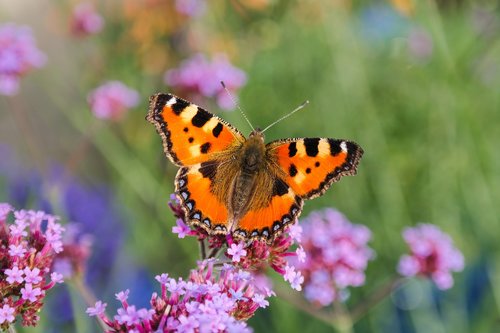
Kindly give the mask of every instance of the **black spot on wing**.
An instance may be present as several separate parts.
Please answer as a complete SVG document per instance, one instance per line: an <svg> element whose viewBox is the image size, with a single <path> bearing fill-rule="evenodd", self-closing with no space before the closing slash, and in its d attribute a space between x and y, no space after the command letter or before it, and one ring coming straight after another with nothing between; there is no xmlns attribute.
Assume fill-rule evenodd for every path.
<svg viewBox="0 0 500 333"><path fill-rule="evenodd" d="M296 155L297 151L296 142L291 142L288 147L289 155L288 153L289 157L292 157Z"/></svg>
<svg viewBox="0 0 500 333"><path fill-rule="evenodd" d="M171 107L173 111L176 115L180 115L185 108L190 105L190 103L182 99L177 98L175 103L171 105Z"/></svg>
<svg viewBox="0 0 500 333"><path fill-rule="evenodd" d="M306 170L305 170L307 174L311 173L311 169L310 168L306 168Z"/></svg>
<svg viewBox="0 0 500 333"><path fill-rule="evenodd" d="M292 178L293 177L297 174L297 169L295 165L293 164L291 164L289 168L289 174Z"/></svg>
<svg viewBox="0 0 500 333"><path fill-rule="evenodd" d="M199 171L202 175L205 178L214 179L216 173L217 165L215 162L211 161L209 162L205 162L201 163L201 165L199 169Z"/></svg>
<svg viewBox="0 0 500 333"><path fill-rule="evenodd" d="M205 123L209 121L213 116L213 115L203 109L198 107L198 110L194 117L193 117L191 121L193 125L197 127L201 127L205 125Z"/></svg>
<svg viewBox="0 0 500 333"><path fill-rule="evenodd" d="M183 130L184 132L188 132L189 130L186 126Z"/></svg>
<svg viewBox="0 0 500 333"><path fill-rule="evenodd" d="M272 196L282 196L289 192L288 191L289 186L282 180L280 178L276 178L274 183L272 192Z"/></svg>
<svg viewBox="0 0 500 333"><path fill-rule="evenodd" d="M318 155L319 150L318 148L320 139L318 138L306 138L305 140L304 138L304 143L306 150L306 154L309 156L314 157Z"/></svg>
<svg viewBox="0 0 500 333"><path fill-rule="evenodd" d="M223 126L220 122L213 128L212 133L214 136L215 137L217 138L220 134L223 129Z"/></svg>
<svg viewBox="0 0 500 333"><path fill-rule="evenodd" d="M191 143L195 140L194 139L193 137L189 137L188 140L189 143Z"/></svg>
<svg viewBox="0 0 500 333"><path fill-rule="evenodd" d="M209 150L211 146L211 143L209 142L207 142L203 144L200 147L200 149L201 153L206 154Z"/></svg>

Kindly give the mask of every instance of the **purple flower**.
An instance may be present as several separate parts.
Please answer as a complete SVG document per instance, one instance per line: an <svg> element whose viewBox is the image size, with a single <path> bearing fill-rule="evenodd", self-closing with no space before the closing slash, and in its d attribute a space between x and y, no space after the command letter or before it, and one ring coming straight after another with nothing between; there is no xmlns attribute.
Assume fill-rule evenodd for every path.
<svg viewBox="0 0 500 333"><path fill-rule="evenodd" d="M32 269L31 270L28 266L24 269L25 277L24 279L26 283L35 284L39 284L37 283L41 282L42 278L40 269L36 267Z"/></svg>
<svg viewBox="0 0 500 333"><path fill-rule="evenodd" d="M199 96L210 98L215 98L220 108L227 110L234 109L235 105L222 86L220 81L223 81L228 90L234 93L246 83L246 74L241 70L235 67L230 63L225 55L221 54L216 55L211 62L207 60L205 56L198 54L181 63L180 68L168 70L165 74L165 83L179 90L182 94L191 95L193 100L200 100Z"/></svg>
<svg viewBox="0 0 500 333"><path fill-rule="evenodd" d="M364 272L369 260L373 258L373 251L366 245L372 236L370 230L364 226L352 224L339 212L333 209L325 209L325 210L312 213L302 221L301 225L303 229L301 246L306 255L305 260L301 261L300 247L297 251L299 252L296 267L303 273L305 297L311 302L324 306L328 306L343 294L343 290L348 287L360 286L364 284L365 278ZM300 279L290 272L290 278Z"/></svg>
<svg viewBox="0 0 500 333"><path fill-rule="evenodd" d="M123 303L127 301L130 291L128 288L127 290L123 291L118 292L120 293L115 294L116 299Z"/></svg>
<svg viewBox="0 0 500 333"><path fill-rule="evenodd" d="M213 259L198 262L198 267L192 270L187 281L170 279L166 273L155 278L163 285L167 287L160 296L156 292L152 295L149 309L137 309L135 305L130 305L126 308L119 308L112 320L106 317L99 301L94 308L87 309L88 315L99 315L108 327L108 332L137 331L144 332L163 331L202 332L251 332L244 321L252 316L258 308L268 306L266 298L253 283L253 276L249 274L242 274L241 271L229 265L223 266L214 266L217 262Z"/></svg>
<svg viewBox="0 0 500 333"><path fill-rule="evenodd" d="M0 24L0 94L7 95L12 95L16 94L19 88L19 79L33 68L39 68L43 66L45 62L45 56L36 46L31 31L28 27L20 26L10 23Z"/></svg>
<svg viewBox="0 0 500 333"><path fill-rule="evenodd" d="M0 284L1 305L0 314L0 323L9 323L15 321L15 314L22 315L22 326L35 326L39 319L38 313L42 308L46 289L51 289L56 283L52 281L46 281L52 272L51 266L56 254L49 240L59 238L64 229L56 222L56 217L40 211L32 211L24 210L14 211L9 204L0 204L0 251L0 276L5 277ZM14 215L15 219L14 225L6 223L10 215ZM9 325L3 325L2 328L6 329ZM27 231L19 232L25 229Z"/></svg>
<svg viewBox="0 0 500 333"><path fill-rule="evenodd" d="M7 304L4 304L0 309L0 324L7 323L12 323L15 319L14 312L15 314L15 308Z"/></svg>
<svg viewBox="0 0 500 333"><path fill-rule="evenodd" d="M178 234L178 238L182 239L183 238L187 235L189 235L191 230L187 224L182 221L184 220L180 219L177 219L176 222L177 226L172 227L172 232Z"/></svg>
<svg viewBox="0 0 500 333"><path fill-rule="evenodd" d="M206 6L205 0L176 0L175 2L175 6L177 11L188 16L194 17L195 16L199 16L205 12Z"/></svg>
<svg viewBox="0 0 500 333"><path fill-rule="evenodd" d="M241 242L237 244L235 243L231 244L231 247L227 250L227 254L231 257L233 262L240 262L241 257L243 257L247 255L247 251L243 248L245 248L245 243Z"/></svg>
<svg viewBox="0 0 500 333"><path fill-rule="evenodd" d="M95 34L101 31L104 25L104 20L95 10L95 9L91 3L84 2L75 6L73 10L71 21L71 29L72 33L76 36L82 37L90 35Z"/></svg>
<svg viewBox="0 0 500 333"><path fill-rule="evenodd" d="M11 269L6 269L4 272L7 277L6 281L11 284L17 283L21 283L24 281L23 277L24 273L23 270L19 269L18 266L15 266Z"/></svg>
<svg viewBox="0 0 500 333"><path fill-rule="evenodd" d="M128 87L119 81L110 81L93 90L89 95L88 100L92 111L97 118L106 119L118 120L122 118L128 109L135 107L139 102L139 96L138 92Z"/></svg>
<svg viewBox="0 0 500 333"><path fill-rule="evenodd" d="M304 278L300 272L295 271L295 267L291 266L286 266L285 269L284 280L290 282L290 283L293 289L300 291L302 290L302 283L304 282Z"/></svg>
<svg viewBox="0 0 500 333"><path fill-rule="evenodd" d="M398 266L398 272L404 276L411 277L419 275L426 276L432 279L438 288L443 289L450 289L453 285L453 280L451 272L457 272L463 270L464 266L464 261L462 253L454 247L452 240L449 236L440 230L437 226L429 224L420 224L412 228L406 228L403 232L403 237L410 248L410 254L401 256Z"/></svg>
<svg viewBox="0 0 500 333"><path fill-rule="evenodd" d="M38 297L43 295L43 291L39 288L38 287L34 288L33 287L31 283L26 283L24 288L21 289L22 299L28 300L31 302L36 302Z"/></svg>
<svg viewBox="0 0 500 333"><path fill-rule="evenodd" d="M90 316L96 316L100 317L100 316L104 315L107 304L102 302L103 301L97 301L94 306L95 307L91 307L87 308L86 313Z"/></svg>

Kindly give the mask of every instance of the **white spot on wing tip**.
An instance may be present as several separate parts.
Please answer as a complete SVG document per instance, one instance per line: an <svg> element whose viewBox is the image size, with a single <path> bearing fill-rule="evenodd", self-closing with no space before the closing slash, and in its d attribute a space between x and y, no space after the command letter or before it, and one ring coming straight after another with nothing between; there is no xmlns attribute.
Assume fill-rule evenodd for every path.
<svg viewBox="0 0 500 333"><path fill-rule="evenodd" d="M167 101L166 106L170 106L176 103L177 101L175 97L172 97L171 99Z"/></svg>
<svg viewBox="0 0 500 333"><path fill-rule="evenodd" d="M347 152L347 148L346 143L345 141L342 141L340 145L341 148L343 152Z"/></svg>

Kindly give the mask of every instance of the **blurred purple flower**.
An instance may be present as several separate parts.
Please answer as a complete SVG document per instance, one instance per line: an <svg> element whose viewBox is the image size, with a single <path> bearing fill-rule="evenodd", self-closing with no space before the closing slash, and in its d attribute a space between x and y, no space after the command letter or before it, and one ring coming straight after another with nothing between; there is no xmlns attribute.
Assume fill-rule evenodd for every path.
<svg viewBox="0 0 500 333"><path fill-rule="evenodd" d="M8 203L0 203L0 244L4 244L0 248L0 275L7 278L0 280L0 328L5 331L9 328L9 324L15 322L15 315L22 316L22 326L36 326L39 319L38 313L43 307L45 292L61 281L59 277L52 278L51 266L55 257L62 249L60 240L64 229L57 221L58 217L39 211L14 210ZM14 256L8 249L13 247L23 246L24 252L16 251ZM13 217L14 223L8 223Z"/></svg>
<svg viewBox="0 0 500 333"><path fill-rule="evenodd" d="M422 29L415 28L410 31L408 37L407 44L408 42L408 51L411 56L417 60L421 61L425 61L429 59L432 55L433 51L433 44L432 37L428 33L428 32Z"/></svg>
<svg viewBox="0 0 500 333"><path fill-rule="evenodd" d="M489 37L493 36L497 32L500 25L500 22L495 13L494 7L489 8L485 7L475 6L472 11L471 19L473 28L477 34L485 37Z"/></svg>
<svg viewBox="0 0 500 333"><path fill-rule="evenodd" d="M205 11L206 7L206 0L175 0L175 4L176 10L180 13L193 17L202 15Z"/></svg>
<svg viewBox="0 0 500 333"><path fill-rule="evenodd" d="M93 4L86 2L82 2L75 6L73 10L70 24L71 32L76 36L81 37L85 37L89 35L95 34L101 31L104 25L104 20L101 15L96 12Z"/></svg>
<svg viewBox="0 0 500 333"><path fill-rule="evenodd" d="M92 111L97 118L106 119L118 120L122 118L129 108L132 108L138 105L140 96L138 92L128 87L119 81L110 81L95 89L89 94L88 99Z"/></svg>
<svg viewBox="0 0 500 333"><path fill-rule="evenodd" d="M192 270L187 281L171 279L165 273L155 279L161 283L161 294L153 293L151 299L149 309L143 308L138 309L135 305L130 305L122 300L122 307L117 310L117 314L111 319L104 314L105 305L99 300L95 306L86 310L89 315L101 318L108 327L108 332L129 332L136 330L143 332L171 332L175 331L188 332L195 330L201 332L250 332L251 330L244 321L253 316L256 310L261 307L266 307L268 303L265 298L271 296L266 290L262 291L254 285L252 275L241 271L230 265L225 265L216 271L215 260L198 261L198 267Z"/></svg>
<svg viewBox="0 0 500 333"><path fill-rule="evenodd" d="M363 285L365 281L364 271L367 266L369 260L373 259L375 253L366 245L371 237L371 232L366 226L353 224L346 219L344 215L333 209L325 209L325 210L312 213L302 221L301 225L303 229L301 244L306 254L306 260L295 263L304 276L305 285L304 289L305 297L311 302L324 306L330 305L343 294L345 289L350 286L357 287Z"/></svg>
<svg viewBox="0 0 500 333"><path fill-rule="evenodd" d="M39 68L43 66L46 60L45 56L36 46L30 28L24 26L20 26L10 23L0 24L0 94L7 95L13 95L17 93L19 88L19 79L33 68Z"/></svg>
<svg viewBox="0 0 500 333"><path fill-rule="evenodd" d="M464 266L464 259L462 253L454 247L452 239L435 225L429 224L420 224L413 228L406 228L403 232L403 237L410 248L410 254L401 256L398 266L398 271L401 275L409 277L420 275L431 278L439 289L450 289L453 285L453 278L450 272L457 272L463 270Z"/></svg>
<svg viewBox="0 0 500 333"><path fill-rule="evenodd" d="M179 68L168 70L165 74L165 83L177 89L185 95L191 95L192 99L197 100L201 96L209 98L215 98L217 103L222 109L229 110L235 107L231 99L225 91L221 84L222 80L230 92L234 93L246 83L246 73L235 67L230 63L225 55L221 54L216 55L211 62L207 60L205 56L201 54L197 54L187 60L183 61Z"/></svg>

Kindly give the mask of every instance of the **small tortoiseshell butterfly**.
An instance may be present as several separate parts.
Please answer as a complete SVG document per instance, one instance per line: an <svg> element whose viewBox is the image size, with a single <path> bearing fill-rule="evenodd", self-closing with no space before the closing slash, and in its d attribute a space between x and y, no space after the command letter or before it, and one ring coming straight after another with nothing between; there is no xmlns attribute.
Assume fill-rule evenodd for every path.
<svg viewBox="0 0 500 333"><path fill-rule="evenodd" d="M293 224L302 210L303 200L320 196L335 182L345 175L354 175L363 151L360 146L351 141L326 138L293 138L278 140L265 144L263 132L256 128L247 139L235 128L220 118L189 102L170 94L155 94L150 99L150 107L146 119L155 126L162 139L166 156L180 168L175 179L175 192L191 224L203 228L210 234L226 234L231 232L234 237L245 240L258 238L270 241L288 225Z"/></svg>

